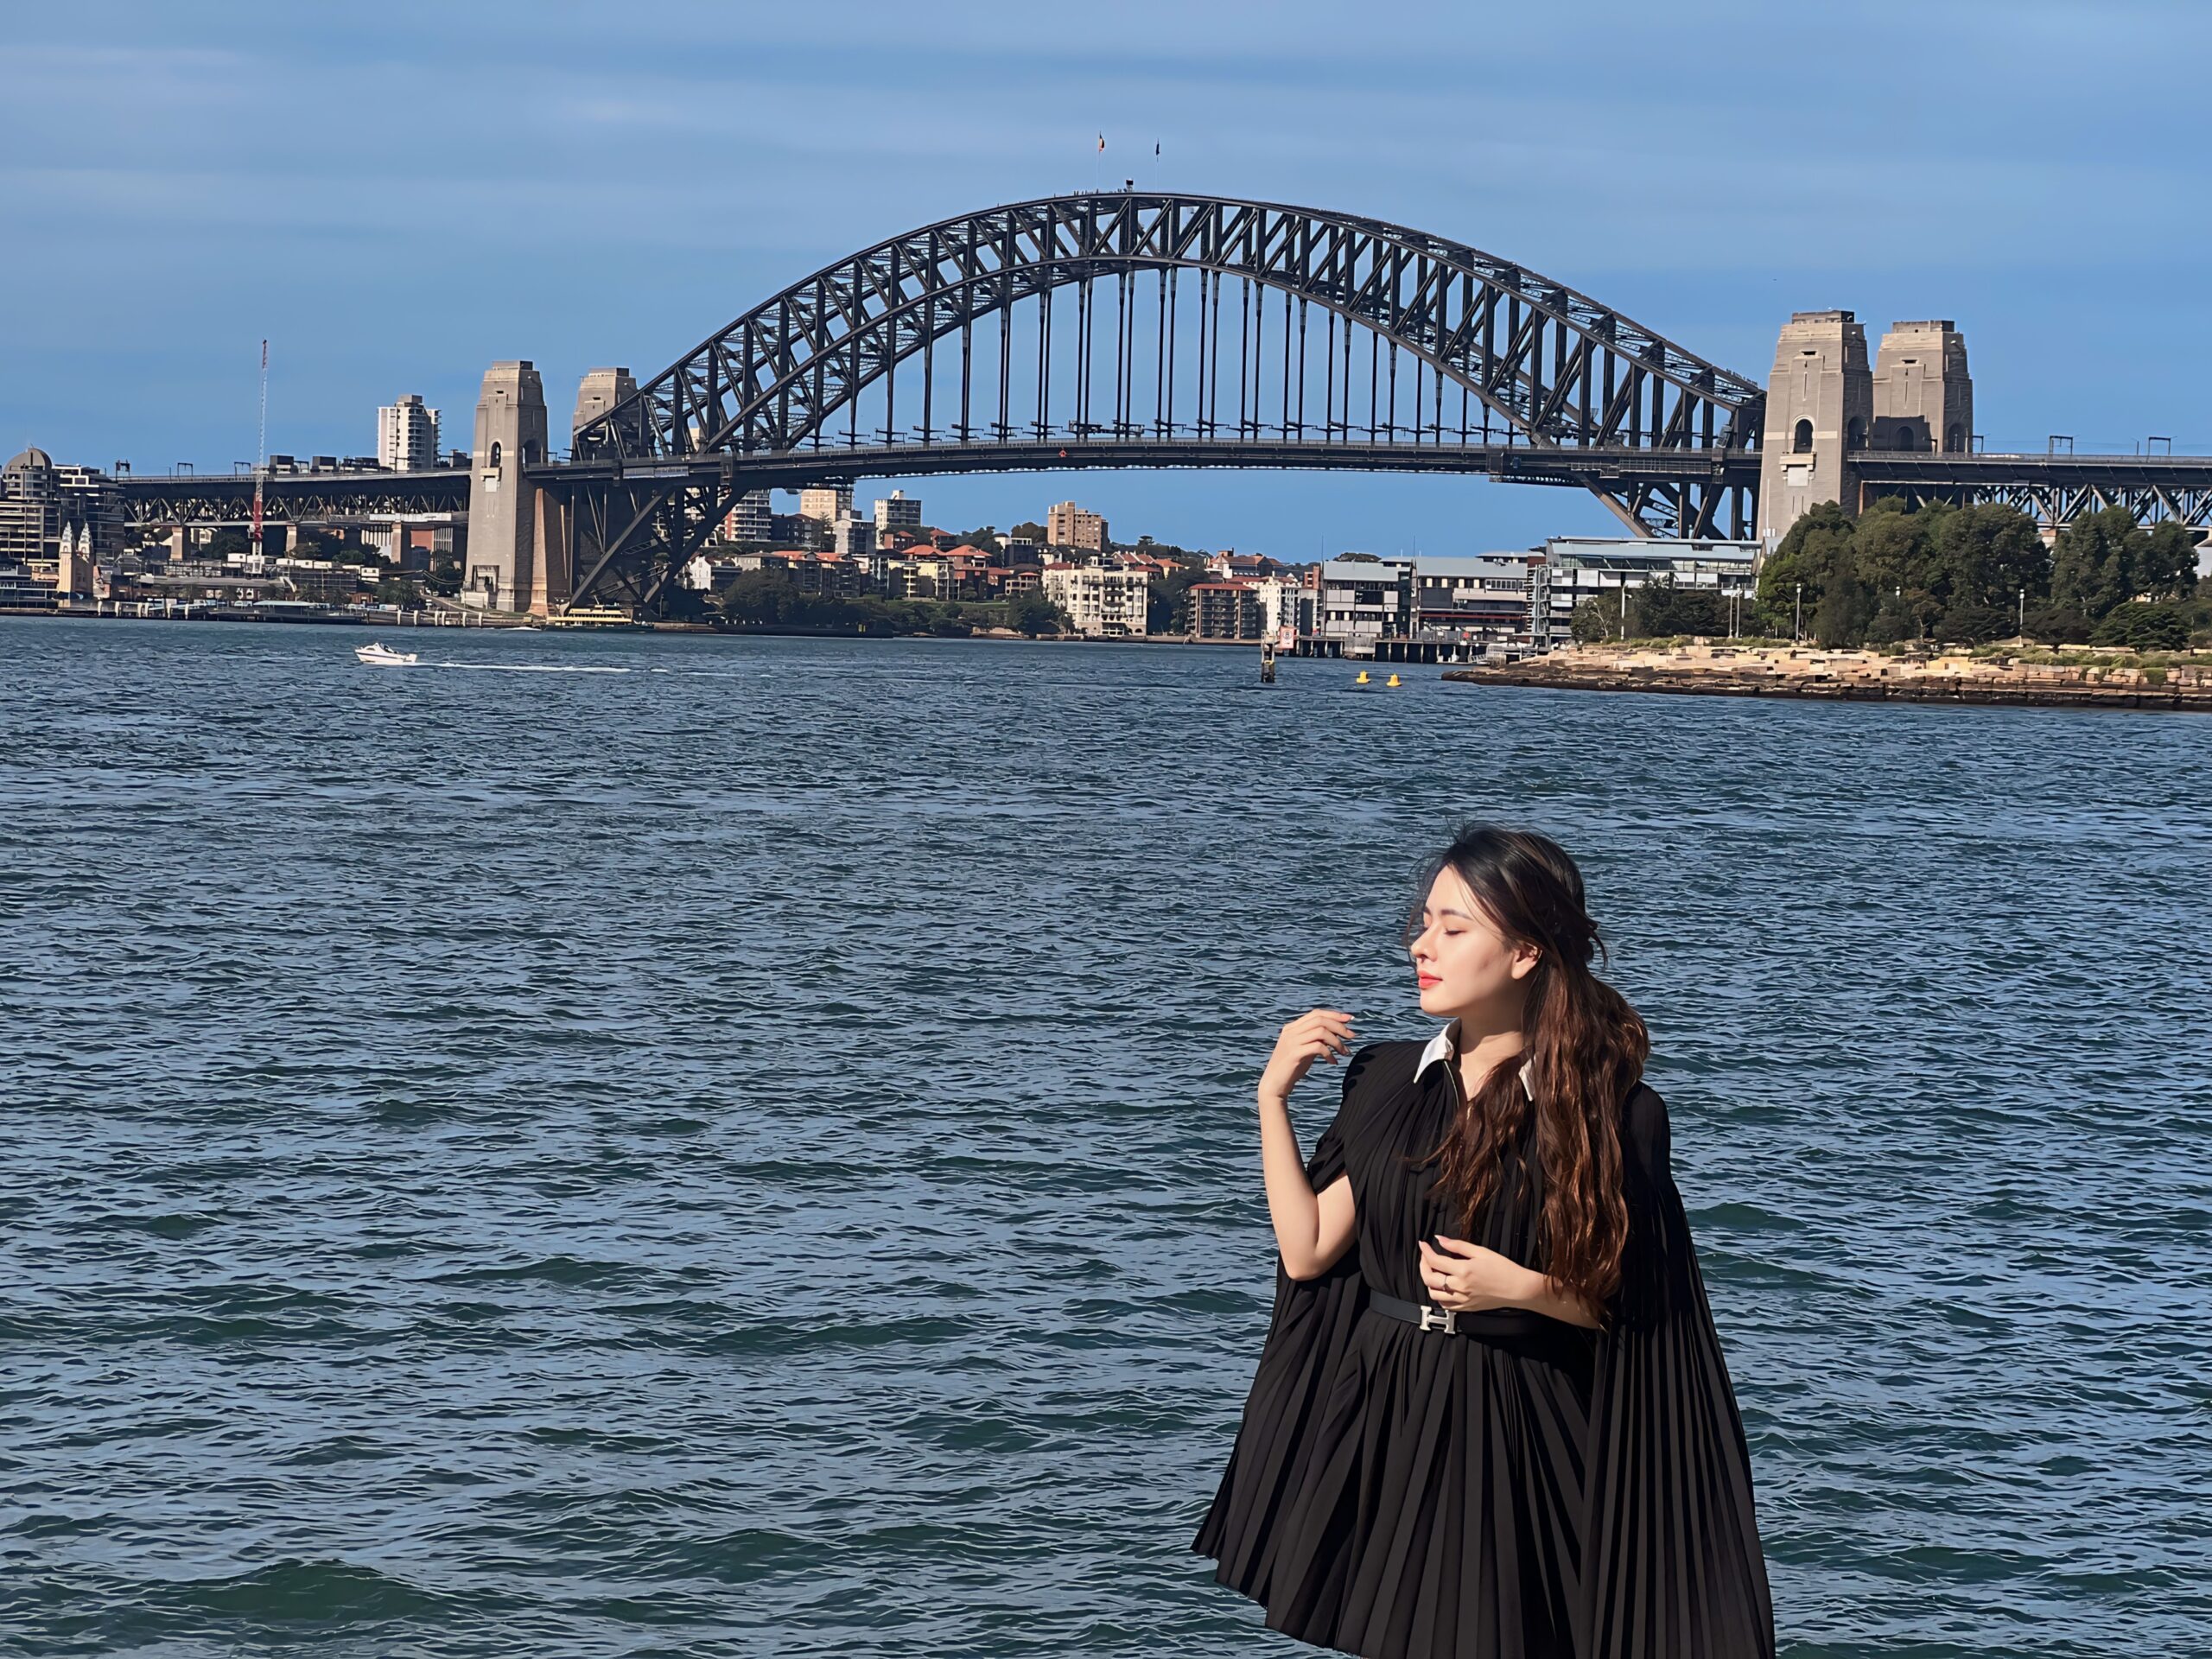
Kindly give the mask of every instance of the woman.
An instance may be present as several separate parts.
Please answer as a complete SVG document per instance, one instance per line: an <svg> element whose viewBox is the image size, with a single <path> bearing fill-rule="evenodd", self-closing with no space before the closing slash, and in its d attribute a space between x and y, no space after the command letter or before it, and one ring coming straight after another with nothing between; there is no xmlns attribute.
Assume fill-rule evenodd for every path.
<svg viewBox="0 0 2212 1659"><path fill-rule="evenodd" d="M1350 1015L1319 1008L1284 1027L1258 1088L1265 1185L1281 1259L1273 1319L1228 1471L1193 1547L1218 1562L1217 1579L1264 1605L1268 1625L1311 1643L1382 1659L1763 1659L1775 1643L1743 1433L1670 1166L1664 1104L1640 1079L1649 1039L1636 1012L1590 970L1598 936L1574 862L1545 836L1477 826L1439 857L1409 944L1423 1012L1452 1021L1431 1041L1353 1046ZM1338 1116L1302 1160L1286 1101L1321 1057L1350 1058Z"/></svg>

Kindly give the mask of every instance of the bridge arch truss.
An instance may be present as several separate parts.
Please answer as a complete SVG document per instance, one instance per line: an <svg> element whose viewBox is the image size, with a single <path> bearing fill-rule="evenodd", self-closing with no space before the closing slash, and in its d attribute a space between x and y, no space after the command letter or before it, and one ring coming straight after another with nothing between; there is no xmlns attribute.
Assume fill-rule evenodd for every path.
<svg viewBox="0 0 2212 1659"><path fill-rule="evenodd" d="M743 315L575 435L571 461L539 478L570 502L577 596L647 605L744 492L770 484L945 472L1113 466L1363 468L1486 474L1590 488L1639 535L1749 535L1763 391L1570 288L1464 245L1370 219L1221 198L1128 192L1060 197L990 209L915 230L827 267Z"/></svg>

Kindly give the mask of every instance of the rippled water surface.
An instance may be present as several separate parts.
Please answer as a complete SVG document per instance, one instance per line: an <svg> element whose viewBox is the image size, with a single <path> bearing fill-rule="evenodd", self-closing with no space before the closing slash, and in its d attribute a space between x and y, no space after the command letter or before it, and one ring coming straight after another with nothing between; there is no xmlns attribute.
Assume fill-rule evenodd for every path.
<svg viewBox="0 0 2212 1659"><path fill-rule="evenodd" d="M1622 987L1651 1021L1678 1160L1747 1420L1786 1652L1796 1656L2197 1655L2212 1649L2212 1122L2206 953L2212 720L2118 713L1802 706L1446 686L1421 669L1398 693L1352 695L1344 665L1292 661L1271 691L1230 651L421 632L422 669L358 668L351 630L0 621L0 1643L22 1654L1241 1656L1294 1652L1185 1550L1227 1449L1263 1325L1271 1268L1249 1088L1277 1022L1319 1001L1357 1011L1363 1037L1427 1035L1393 938L1417 858L1461 818L1486 814L1552 831L1581 857ZM1309 1136L1332 1108L1321 1084L1300 1108Z"/></svg>

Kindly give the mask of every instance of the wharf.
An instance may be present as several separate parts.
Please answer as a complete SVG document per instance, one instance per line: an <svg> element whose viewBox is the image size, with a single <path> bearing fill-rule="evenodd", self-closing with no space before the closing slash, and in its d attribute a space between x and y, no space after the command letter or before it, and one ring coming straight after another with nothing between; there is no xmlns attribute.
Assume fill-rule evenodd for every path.
<svg viewBox="0 0 2212 1659"><path fill-rule="evenodd" d="M1452 669L1441 678L1475 683L1588 690L1849 701L1938 702L1983 706L2137 709L2212 713L2212 654L2202 654L2164 666L2138 666L2094 661L2042 663L1963 655L1889 656L1875 652L1739 646L1715 644L1672 647L1580 647L1503 664Z"/></svg>

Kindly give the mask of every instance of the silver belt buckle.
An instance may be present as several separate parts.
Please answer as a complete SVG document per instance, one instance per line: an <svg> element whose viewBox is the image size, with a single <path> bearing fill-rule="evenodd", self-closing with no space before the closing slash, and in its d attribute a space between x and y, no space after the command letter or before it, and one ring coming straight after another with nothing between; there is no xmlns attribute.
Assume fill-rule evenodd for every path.
<svg viewBox="0 0 2212 1659"><path fill-rule="evenodd" d="M1448 1335L1457 1335L1457 1312L1424 1305L1421 1311L1420 1328L1425 1332L1433 1330L1440 1331Z"/></svg>

